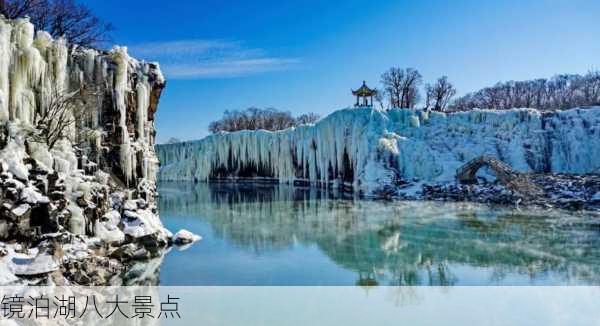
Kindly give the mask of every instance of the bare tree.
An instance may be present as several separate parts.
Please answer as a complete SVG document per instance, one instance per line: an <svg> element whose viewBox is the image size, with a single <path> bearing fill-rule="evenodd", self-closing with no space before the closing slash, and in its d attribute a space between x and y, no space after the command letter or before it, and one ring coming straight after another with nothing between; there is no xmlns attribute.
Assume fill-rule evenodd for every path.
<svg viewBox="0 0 600 326"><path fill-rule="evenodd" d="M436 111L445 111L453 96L456 95L456 90L453 85L449 82L447 77L443 76L438 79L435 84L431 85L432 84L426 84L426 109L432 109Z"/></svg>
<svg viewBox="0 0 600 326"><path fill-rule="evenodd" d="M402 69L393 67L381 75L381 82L383 86L385 94L389 97L389 103L391 107L395 107L397 108L401 107L402 87L402 81L404 78L404 74Z"/></svg>
<svg viewBox="0 0 600 326"><path fill-rule="evenodd" d="M422 77L420 73L415 69L411 68L407 68L405 71L406 76L404 80L402 91L402 98L401 107L411 108L415 107L419 100L419 87L422 82Z"/></svg>
<svg viewBox="0 0 600 326"><path fill-rule="evenodd" d="M422 81L422 76L416 69L412 68L401 69L401 68L392 67L381 76L381 81L384 87L384 90L389 99L390 106L398 108L412 108L419 102L419 87Z"/></svg>
<svg viewBox="0 0 600 326"><path fill-rule="evenodd" d="M313 113L307 113L299 116L295 119L296 121L296 125L308 124L316 122L321 117L317 114Z"/></svg>
<svg viewBox="0 0 600 326"><path fill-rule="evenodd" d="M48 149L52 149L58 141L69 137L69 131L76 126L84 123L85 117L85 102L83 94L85 92L79 90L71 93L67 93L57 89L53 89L45 106L36 111L36 128L30 135L29 139L35 142L45 143L48 147Z"/></svg>
<svg viewBox="0 0 600 326"><path fill-rule="evenodd" d="M37 30L43 30L49 33L54 37L63 37L70 43L90 47L99 47L102 43L110 41L109 34L113 29L112 25L103 21L95 15L92 12L88 7L73 0L0 0L0 13L9 19L13 19L25 16L29 16L31 22Z"/></svg>

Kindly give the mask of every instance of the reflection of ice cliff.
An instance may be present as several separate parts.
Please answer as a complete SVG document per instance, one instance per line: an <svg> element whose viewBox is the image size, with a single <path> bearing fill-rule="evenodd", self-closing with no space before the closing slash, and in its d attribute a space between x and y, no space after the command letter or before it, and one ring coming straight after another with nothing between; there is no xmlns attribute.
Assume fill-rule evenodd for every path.
<svg viewBox="0 0 600 326"><path fill-rule="evenodd" d="M484 154L496 157L520 171L588 173L600 170L600 155L596 148L600 148L600 107L586 109L577 109L545 114L533 109L517 109L504 111L478 110L451 114L395 109L387 111L368 109L347 109L334 112L316 123L276 132L260 131L245 131L212 135L202 140L157 146L157 153L162 165L159 174L160 180L207 180L217 178L250 178L263 177L276 179L280 182L297 182L317 184L347 185L368 195L386 186L394 186L400 179L409 180L416 178L428 181L442 182L453 180L456 169L469 160Z"/></svg>
<svg viewBox="0 0 600 326"><path fill-rule="evenodd" d="M497 209L471 204L450 204L419 202L391 203L360 201L336 200L336 194L312 190L300 190L289 187L239 188L200 184L183 192L185 185L179 184L175 187L161 186L161 214L172 215L183 214L200 216L211 224L218 236L257 253L285 248L296 243L315 244L336 263L358 273L362 284L418 284L449 285L461 282L452 271L463 267L487 269L492 278L489 283L500 281L507 275L516 273L533 279L544 278L557 279L565 283L598 283L600 272L599 238L597 234L598 219L566 218L554 213Z"/></svg>

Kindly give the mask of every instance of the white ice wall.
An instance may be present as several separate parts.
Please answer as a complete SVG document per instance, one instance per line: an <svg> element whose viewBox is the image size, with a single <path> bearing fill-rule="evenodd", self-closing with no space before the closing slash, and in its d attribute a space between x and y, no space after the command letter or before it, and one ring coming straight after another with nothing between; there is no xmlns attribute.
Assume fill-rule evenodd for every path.
<svg viewBox="0 0 600 326"><path fill-rule="evenodd" d="M245 131L212 135L198 141L158 145L157 152L161 164L159 180L208 180L219 167L234 171L241 165L263 166L282 183L307 178L313 183L319 181L339 183L340 175L330 176L327 170L342 171L344 151L348 155L353 171L353 188L368 193L384 185L391 185L400 178L410 180L414 178L436 182L453 181L456 169L469 160L483 154L494 155L520 171L546 171L579 173L600 172L600 107L588 109L575 109L542 115L539 111L531 109L515 109L507 111L478 110L449 114L396 109L385 111L370 109L346 109L335 112L314 124L276 132L260 131Z"/></svg>

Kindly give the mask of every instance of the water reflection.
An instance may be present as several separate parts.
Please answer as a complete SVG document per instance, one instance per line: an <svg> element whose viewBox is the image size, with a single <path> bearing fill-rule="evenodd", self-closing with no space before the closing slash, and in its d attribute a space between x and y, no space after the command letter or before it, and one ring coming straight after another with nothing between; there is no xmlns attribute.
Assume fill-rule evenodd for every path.
<svg viewBox="0 0 600 326"><path fill-rule="evenodd" d="M168 223L170 217L181 215L194 216L210 224L216 237L239 248L259 256L274 252L285 253L291 250L298 244L309 246L314 245L335 264L355 274L355 285L442 285L475 284L600 284L600 217L591 213L568 214L556 211L524 211L470 204L422 202L377 202L343 198L340 194L315 189L303 190L285 186L242 186L175 183L160 184L160 215Z"/></svg>

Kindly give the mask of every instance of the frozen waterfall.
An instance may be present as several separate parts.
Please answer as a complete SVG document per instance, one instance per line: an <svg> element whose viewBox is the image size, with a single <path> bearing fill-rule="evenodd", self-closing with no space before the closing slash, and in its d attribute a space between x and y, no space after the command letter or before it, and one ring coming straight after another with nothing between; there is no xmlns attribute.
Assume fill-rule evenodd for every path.
<svg viewBox="0 0 600 326"><path fill-rule="evenodd" d="M582 109L578 108L559 112L545 113L532 109L515 109L506 111L476 110L449 114L402 109L383 111L367 108L350 108L336 111L313 125L306 125L275 132L263 131L244 131L211 135L201 140L156 146L161 165L159 180L190 180L207 181L217 179L268 178L284 183L304 183L333 186L347 185L360 192L369 194L383 187L396 185L399 181L419 179L430 182L446 182L454 180L456 169L469 160L484 154L495 156L520 171L585 173L600 172L600 107Z"/></svg>

